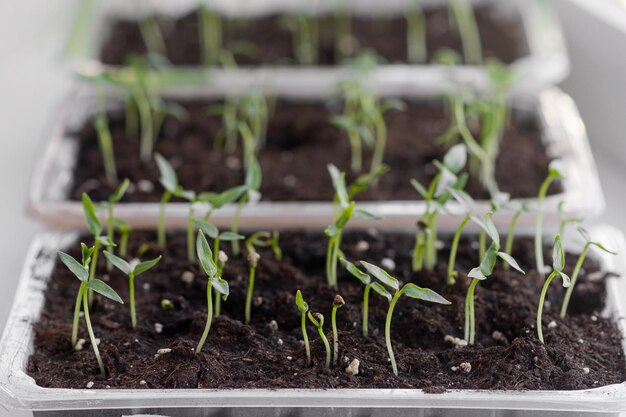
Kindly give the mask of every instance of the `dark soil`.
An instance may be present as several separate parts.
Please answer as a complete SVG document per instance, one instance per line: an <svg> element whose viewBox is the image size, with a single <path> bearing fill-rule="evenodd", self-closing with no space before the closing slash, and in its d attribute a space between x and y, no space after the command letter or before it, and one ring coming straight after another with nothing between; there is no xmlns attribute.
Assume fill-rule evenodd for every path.
<svg viewBox="0 0 626 417"><path fill-rule="evenodd" d="M128 308L97 297L92 316L108 376L100 377L89 341L81 351L73 351L70 341L72 308L79 282L63 267L54 268L40 322L36 323L35 352L28 363L28 372L40 386L83 388L92 380L95 388L422 388L435 393L447 389L578 390L626 381L621 335L610 319L599 316L604 304L606 275L598 273L598 265L589 258L574 292L570 315L562 322L557 314L564 290L556 281L549 290L544 317L545 346L537 339L534 324L538 298L544 279L531 269L533 248L530 239L518 239L513 254L528 272L526 276L497 268L494 276L479 285L476 292L477 346L455 348L443 341L446 335L463 337L463 303L469 279L463 274L478 262L474 242L463 240L457 265L462 273L457 285L444 287L447 247L440 251L440 261L434 272L410 273L411 235L383 234L373 231L347 233L343 250L351 260L365 259L380 264L384 257L396 261L395 276L436 290L453 303L447 307L406 298L399 300L392 323L392 337L400 374L394 378L387 357L383 333L387 302L373 294L370 301L370 338L364 339L360 331L362 286L340 270L339 292L348 304L338 312L340 363L328 370L323 367L324 348L312 325L307 329L312 345L313 366L307 368L300 327L300 316L293 299L297 289L301 289L312 310L322 312L327 319L325 330L330 337L330 310L335 291L327 287L324 275L325 239L320 233L284 232L281 237L286 260L278 264L268 252L263 252L256 283L252 325L242 324L248 268L242 258L231 257L225 272L232 294L223 305L225 313L216 319L202 354L193 353L206 321L206 280L195 266L186 261L184 235L171 235L161 264L138 279L138 330L131 329ZM104 276L104 264L100 264L100 274L127 300L127 279L117 272ZM158 254L152 234L141 232L132 237L131 254L146 241L150 248L144 258ZM361 363L358 376L347 375L344 368L356 357ZM180 280L186 270L197 275L189 286ZM162 310L159 304L164 297L174 302L174 310ZM571 273L576 257L568 254L566 272ZM469 373L457 369L464 362L472 364ZM155 358L157 350L168 347L172 351ZM80 337L88 338L81 323ZM163 326L161 334L154 329L157 323ZM272 330L269 322L276 320L277 329Z"/></svg>
<svg viewBox="0 0 626 417"><path fill-rule="evenodd" d="M239 65L278 64L289 64L294 62L291 35L285 28L280 16L268 16L246 22L225 20L224 43L226 47L234 42L243 41L256 45L254 57L236 56ZM480 6L475 11L485 57L494 57L505 63L510 63L528 54L528 47L522 22L519 16L502 16L491 6ZM407 63L407 47L406 40L407 26L404 18L394 17L382 17L376 20L365 17L354 17L353 22L353 38L351 48L354 54L367 49L373 50L390 63ZM168 59L174 65L200 65L200 46L197 14L194 12L178 19L161 19L160 26L165 41ZM146 54L146 48L137 23L133 21L113 21L111 33L102 46L101 59L105 64L122 65L129 53ZM449 27L447 8L426 10L428 61L432 59L434 53L442 48L450 48L460 53L462 49L460 36ZM329 17L321 19L320 28L319 65L335 65L341 60L334 56L333 33L333 21Z"/></svg>
<svg viewBox="0 0 626 417"><path fill-rule="evenodd" d="M350 146L345 134L329 122L329 116L340 112L339 103L301 102L279 101L275 112L269 123L267 145L260 153L259 159L263 172L262 196L265 201L328 201L334 195L326 164L332 163L350 174ZM405 111L391 111L386 114L388 137L385 161L391 168L375 188L358 196L359 200L413 200L421 198L408 181L413 177L426 184L437 173L431 160L443 158L448 147L436 143L436 138L447 130L449 118L439 100L427 102L409 102ZM169 117L165 123L155 149L169 160L176 169L182 185L196 191L221 191L242 184L244 179L240 153L229 155L214 146L214 140L222 126L221 118L206 116L206 102L185 103L189 116L184 122ZM536 197L541 183L546 176L551 158L547 156L537 119L514 111L513 117L504 135L497 163L496 175L500 189L517 198ZM135 185L125 197L126 201L153 202L161 200L162 189L158 181L159 173L155 163L142 163L139 158L139 140L126 137L123 112L114 112L109 117L120 178L129 178ZM94 200L107 199L117 185L107 182L95 132L90 121L75 135L80 145L70 198L80 200L82 192L88 192ZM477 178L471 178L466 189L475 199L488 197ZM364 168L368 170L372 151L365 151ZM556 184L549 193L560 192L560 185Z"/></svg>

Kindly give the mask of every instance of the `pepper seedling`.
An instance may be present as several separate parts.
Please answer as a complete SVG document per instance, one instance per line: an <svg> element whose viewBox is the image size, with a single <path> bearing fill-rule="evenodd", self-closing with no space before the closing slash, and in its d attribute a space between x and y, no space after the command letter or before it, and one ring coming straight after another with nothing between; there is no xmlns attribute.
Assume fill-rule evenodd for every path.
<svg viewBox="0 0 626 417"><path fill-rule="evenodd" d="M483 54L480 34L471 3L467 0L451 0L449 4L451 18L450 21L454 23L461 39L464 58L467 65L483 65Z"/></svg>
<svg viewBox="0 0 626 417"><path fill-rule="evenodd" d="M114 220L116 229L120 235L119 244L119 251L120 257L125 258L127 255L128 242L130 234L133 230L131 225L121 219L117 218Z"/></svg>
<svg viewBox="0 0 626 417"><path fill-rule="evenodd" d="M544 343L542 328L542 314L546 295L550 284L554 278L560 277L564 288L568 288L571 284L571 280L563 271L565 264L565 253L562 246L561 236L557 234L554 241L552 271L546 280L544 284L540 295L537 313L537 334L540 341Z"/></svg>
<svg viewBox="0 0 626 417"><path fill-rule="evenodd" d="M78 291L74 313L74 318L72 336L72 346L76 346L77 341L78 323L80 314L81 306L84 312L84 318L92 346L101 374L105 375L105 368L99 350L97 340L94 334L90 318L88 296L88 291L94 291L118 303L123 304L122 300L116 292L102 280L94 278L90 279L89 268L89 264L95 260L92 255L96 252L94 247L89 248L83 243L81 243L82 253L82 264L69 255L63 252L59 251L58 256L63 263L81 283Z"/></svg>
<svg viewBox="0 0 626 417"><path fill-rule="evenodd" d="M326 368L330 368L331 356L331 352L329 343L327 338L324 333L323 329L324 321L324 317L320 312L312 313L309 311L307 314L309 319L313 325L317 328L319 334L325 347L326 354L325 365Z"/></svg>
<svg viewBox="0 0 626 417"><path fill-rule="evenodd" d="M448 192L462 205L466 213L462 219L454 235L451 246L449 257L447 275L447 285L454 285L456 281L456 277L458 273L455 269L455 264L458 247L462 233L467 224L473 217L473 211L475 206L475 202L468 194L461 190L456 190L452 188L448 188Z"/></svg>
<svg viewBox="0 0 626 417"><path fill-rule="evenodd" d="M306 326L306 316L309 311L309 307L307 302L303 298L301 291L297 290L295 301L297 307L301 314L301 329L306 352L307 366L311 366L311 357L309 341Z"/></svg>
<svg viewBox="0 0 626 417"><path fill-rule="evenodd" d="M107 204L107 237L110 243L114 242L115 238L114 233L116 224L119 219L116 219L114 215L114 209L116 204L120 202L127 190L130 184L130 180L125 179L115 190L109 198ZM110 245L106 247L108 252L113 253L114 247ZM111 268L111 264L110 263L106 264L109 271Z"/></svg>
<svg viewBox="0 0 626 417"><path fill-rule="evenodd" d="M426 18L423 10L420 4L414 1L414 3L406 14L407 28L407 56L410 64L422 64L426 63L428 55L426 38L427 34L426 27Z"/></svg>
<svg viewBox="0 0 626 417"><path fill-rule="evenodd" d="M213 289L222 296L225 301L229 294L229 284L218 275L218 268L210 247L201 229L198 234L196 245L197 255L201 268L206 274L208 279L207 284L207 319L204 331L195 351L196 353L200 353L205 343L210 330L213 318L213 308L212 291Z"/></svg>
<svg viewBox="0 0 626 417"><path fill-rule="evenodd" d="M99 148L102 155L105 172L107 179L112 182L117 182L118 178L112 136L109 127L108 117L104 108L103 104L95 118L94 125L98 139Z"/></svg>
<svg viewBox="0 0 626 417"><path fill-rule="evenodd" d="M391 302L392 296L382 284L373 280L371 276L361 270L353 264L342 257L341 261L347 271L361 282L365 286L363 298L362 315L362 332L364 337L368 337L368 321L369 299L370 290L375 290L373 291Z"/></svg>
<svg viewBox="0 0 626 417"><path fill-rule="evenodd" d="M391 339L391 323L394 309L399 299L404 295L408 297L430 302L447 305L452 304L440 295L429 289L420 287L412 283L405 284L400 289L400 283L398 279L390 275L388 272L377 266L360 260L361 265L366 269L369 274L388 287L395 291L390 303L386 318L385 331L385 340L388 353L394 375L398 377L398 370L393 350Z"/></svg>
<svg viewBox="0 0 626 417"><path fill-rule="evenodd" d="M550 164L548 175L542 183L539 190L537 198L536 216L535 235L534 239L535 251L536 269L539 273L543 273L545 268L543 256L543 241L542 237L543 215L543 204L549 188L552 183L557 180L563 178L555 163ZM561 244L559 238L559 245Z"/></svg>
<svg viewBox="0 0 626 417"><path fill-rule="evenodd" d="M467 162L467 151L464 145L458 144L450 148L444 157L443 162L432 161L439 172L432 180L427 188L413 178L410 183L426 202L426 211L419 220L412 257L412 268L415 273L425 268L432 269L437 263L438 219L440 211L452 197L448 190L452 188L458 190L464 189L467 179L467 174L458 175Z"/></svg>
<svg viewBox="0 0 626 417"><path fill-rule="evenodd" d="M595 246L597 248L609 254L616 255L618 254L608 249L600 243L592 240L587 232L584 228L580 227L578 230L585 242L583 250L579 256L571 277L571 285L568 287L561 306L560 316L563 320L566 315L570 300L578 277L585 259L590 249Z"/></svg>
<svg viewBox="0 0 626 417"><path fill-rule="evenodd" d="M345 177L345 173L339 171L332 163L328 167L335 191L334 204L336 213L332 224L325 229L325 234L329 239L327 248L326 263L326 273L329 286L337 288L337 265L341 252L340 248L343 231L350 220L353 216L359 218L367 220L375 220L380 218L366 211L355 208L355 202L352 200L357 193L368 188L370 184L378 179L388 168L383 166L376 172L360 176L348 189L346 186Z"/></svg>
<svg viewBox="0 0 626 417"><path fill-rule="evenodd" d="M137 261L129 263L123 259L109 252L105 251L103 252L108 261L128 277L129 287L129 298L130 306L131 324L133 329L137 329L137 320L135 298L135 278L157 265L162 258L162 255L152 260L143 262Z"/></svg>
<svg viewBox="0 0 626 417"><path fill-rule="evenodd" d="M333 364L336 365L338 360L339 340L338 335L338 331L336 321L336 316L337 310L345 305L345 300L340 295L336 295L333 301L333 305L331 317L331 324L333 335Z"/></svg>

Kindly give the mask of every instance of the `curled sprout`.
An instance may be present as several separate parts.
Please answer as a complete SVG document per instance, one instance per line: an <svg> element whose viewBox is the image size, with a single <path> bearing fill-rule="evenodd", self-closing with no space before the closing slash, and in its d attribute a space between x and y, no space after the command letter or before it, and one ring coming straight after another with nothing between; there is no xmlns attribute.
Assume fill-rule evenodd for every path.
<svg viewBox="0 0 626 417"><path fill-rule="evenodd" d="M336 320L336 316L337 310L345 305L345 301L340 295L336 295L333 301L333 305L331 317L331 321L333 336L333 364L336 365L338 360L339 341Z"/></svg>
<svg viewBox="0 0 626 417"><path fill-rule="evenodd" d="M306 318L309 311L309 307L307 302L303 298L302 294L299 289L296 294L295 302L297 307L301 314L301 329L306 352L307 366L311 366L311 356L310 347L306 325Z"/></svg>
<svg viewBox="0 0 626 417"><path fill-rule="evenodd" d="M325 365L326 368L330 368L331 356L331 352L329 343L327 338L323 330L324 320L324 316L320 313L312 313L309 311L307 315L312 324L316 327L320 336L325 347L326 354Z"/></svg>

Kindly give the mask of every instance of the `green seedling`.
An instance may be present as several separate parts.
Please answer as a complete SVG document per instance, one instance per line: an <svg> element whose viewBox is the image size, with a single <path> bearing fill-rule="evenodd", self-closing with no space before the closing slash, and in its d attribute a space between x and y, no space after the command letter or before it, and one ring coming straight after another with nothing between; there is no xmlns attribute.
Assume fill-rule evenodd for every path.
<svg viewBox="0 0 626 417"><path fill-rule="evenodd" d="M99 352L98 344L94 334L90 318L88 298L87 291L94 291L118 303L123 304L123 301L115 291L103 281L95 278L90 279L89 268L89 264L93 261L94 247L88 248L85 244L81 243L82 253L82 263L76 260L68 254L59 251L58 255L60 259L73 274L78 278L81 283L78 292L74 312L74 317L72 335L72 346L76 346L78 330L78 323L80 315L81 305L84 312L84 318L92 346L101 374L105 375L105 368Z"/></svg>
<svg viewBox="0 0 626 417"><path fill-rule="evenodd" d="M467 174L459 175L467 160L467 152L464 145L459 144L452 147L446 154L442 162L436 161L432 162L439 171L427 188L415 179L411 179L411 184L426 202L426 211L419 220L412 257L412 268L414 272L420 271L424 268L431 269L435 267L437 259L438 223L439 213L452 197L448 189L462 190L467 182Z"/></svg>
<svg viewBox="0 0 626 417"><path fill-rule="evenodd" d="M451 17L451 21L453 21L461 38L464 58L467 65L483 65L483 54L480 34L472 6L468 0L452 0L449 4Z"/></svg>
<svg viewBox="0 0 626 417"><path fill-rule="evenodd" d="M119 203L125 194L130 184L130 180L125 179L115 190L109 198L107 204L107 237L110 243L114 242L115 238L114 234L116 223L119 223L119 219L115 218L114 213L115 204ZM113 245L107 245L107 251L113 254L114 247ZM111 270L111 265L109 262L107 265L108 270ZM126 242L125 241L124 246L124 250L126 250ZM120 244L121 247L121 241Z"/></svg>
<svg viewBox="0 0 626 417"><path fill-rule="evenodd" d="M162 299L160 303L161 309L164 310L171 310L175 308L175 306L173 302L171 300L167 299Z"/></svg>
<svg viewBox="0 0 626 417"><path fill-rule="evenodd" d="M406 14L407 28L407 55L410 64L422 64L426 63L428 55L426 37L426 20L424 12L421 6L418 2L415 2Z"/></svg>
<svg viewBox="0 0 626 417"><path fill-rule="evenodd" d="M345 173L341 172L333 165L329 165L328 169L330 173L335 191L334 203L335 209L335 216L332 224L325 229L325 234L329 239L327 248L326 265L326 273L329 286L337 288L337 271L338 261L341 256L341 243L343 231L352 217L368 220L375 220L380 218L370 213L356 208L353 199L356 194L367 189L371 183L375 181L389 169L383 165L377 172L360 176L349 188L346 186L345 177Z"/></svg>
<svg viewBox="0 0 626 417"><path fill-rule="evenodd" d="M324 333L323 329L324 321L324 316L320 313L311 313L309 310L308 317L312 324L316 327L324 345L326 353L325 366L327 369L330 368L331 356L331 352L329 343L327 338Z"/></svg>
<svg viewBox="0 0 626 417"><path fill-rule="evenodd" d="M139 24L140 32L147 50L150 53L165 56L167 52L165 42L159 26L157 15L149 15L140 20Z"/></svg>
<svg viewBox="0 0 626 417"><path fill-rule="evenodd" d="M246 175L244 185L246 189L242 196L240 197L234 214L231 221L231 230L236 233L238 233L241 214L244 205L248 204L253 205L261 199L261 195L260 191L262 180L262 175L261 168L256 158L254 158L246 170ZM232 246L232 253L236 256L238 256L240 252L239 240L234 240L231 242Z"/></svg>
<svg viewBox="0 0 626 417"><path fill-rule="evenodd" d="M229 294L229 284L218 275L218 267L214 260L213 253L201 229L198 234L196 245L197 255L201 268L206 274L208 279L207 286L207 320L203 334L196 348L195 352L200 353L205 343L210 330L213 318L213 306L212 291L213 289L222 296L225 301Z"/></svg>
<svg viewBox="0 0 626 417"><path fill-rule="evenodd" d="M251 320L251 311L252 299L254 288L254 283L256 272L257 267L261 257L257 252L249 252L247 258L248 263L249 267L249 276L248 287L246 295L245 314L245 323L249 324Z"/></svg>
<svg viewBox="0 0 626 417"><path fill-rule="evenodd" d="M342 257L341 261L347 271L361 282L365 286L363 298L362 315L362 332L364 337L368 337L368 321L369 299L370 290L375 290L373 291L391 302L392 296L382 284L372 279L371 275L367 274Z"/></svg>
<svg viewBox="0 0 626 417"><path fill-rule="evenodd" d="M160 201L159 218L157 227L158 243L160 248L165 248L166 242L165 217L165 211L167 204L173 196L179 197L187 191L180 185L176 172L172 166L164 157L157 153L154 158L160 173L159 181L164 189L164 192Z"/></svg>
<svg viewBox="0 0 626 417"><path fill-rule="evenodd" d="M560 235L557 234L554 241L553 252L553 262L552 266L553 270L544 283L541 293L538 306L537 315L537 334L540 341L544 344L544 339L542 329L542 315L546 294L550 284L554 278L560 277L564 288L570 287L571 281L570 279L563 271L565 264L565 253L563 249Z"/></svg>
<svg viewBox="0 0 626 417"><path fill-rule="evenodd" d="M282 261L283 257L282 249L281 249L279 244L280 238L280 233L276 230L272 232L264 231L257 232L251 235L245 242L245 248L248 253L256 252L256 247L271 248L274 255L276 261Z"/></svg>
<svg viewBox="0 0 626 417"><path fill-rule="evenodd" d="M311 357L309 341L306 326L306 316L309 311L308 303L304 300L302 294L299 289L296 294L296 305L301 314L301 329L303 337L305 347L307 362L307 366L311 366Z"/></svg>
<svg viewBox="0 0 626 417"><path fill-rule="evenodd" d="M386 318L385 331L385 340L388 353L394 375L398 377L398 370L391 341L391 323L395 306L402 295L413 298L435 303L449 305L451 303L435 292L429 289L420 287L412 283L408 283L400 288L400 283L398 279L390 275L388 272L377 266L360 260L360 262L369 274L386 286L394 290L394 295L391 300Z"/></svg>
<svg viewBox="0 0 626 417"><path fill-rule="evenodd" d="M333 364L336 365L338 361L339 341L338 337L338 333L336 321L336 316L337 310L345 305L345 301L340 295L336 295L333 301L333 305L331 317L331 323L333 335Z"/></svg>
<svg viewBox="0 0 626 417"><path fill-rule="evenodd" d="M609 254L616 255L618 254L611 251L598 242L592 241L586 230L581 227L578 230L585 242L583 250L579 256L571 278L571 284L567 289L563 302L561 306L560 315L561 319L565 318L573 291L578 277L585 259L590 249L595 246L597 248Z"/></svg>
<svg viewBox="0 0 626 417"><path fill-rule="evenodd" d="M105 172L107 179L112 182L117 182L118 178L112 136L109 128L108 117L104 108L101 108L94 121L94 126L98 139L99 148L102 155Z"/></svg>
<svg viewBox="0 0 626 417"><path fill-rule="evenodd" d="M149 261L141 262L138 261L129 263L123 259L111 253L104 251L104 254L108 261L128 277L129 285L129 300L130 306L131 324L133 329L137 329L137 320L135 298L135 278L154 267L161 260L161 256Z"/></svg>
<svg viewBox="0 0 626 417"><path fill-rule="evenodd" d="M128 242L130 234L133 229L129 224L118 218L114 219L115 227L120 236L119 241L119 253L120 257L125 258L128 253Z"/></svg>
<svg viewBox="0 0 626 417"><path fill-rule="evenodd" d="M290 32L292 37L293 51L294 57L296 62L301 65L314 65L318 63L319 59L319 22L317 16L302 14L291 16L285 17L282 22L284 28Z"/></svg>
<svg viewBox="0 0 626 417"><path fill-rule="evenodd" d="M542 237L543 217L543 204L549 188L552 183L557 180L562 178L562 176L555 164L550 164L548 175L541 185L537 198L536 216L535 237L534 236L535 251L536 269L539 273L543 273L545 268L543 256L543 241ZM560 238L559 240L559 245L561 245Z"/></svg>
<svg viewBox="0 0 626 417"><path fill-rule="evenodd" d="M201 54L201 62L206 66L214 66L218 64L223 42L223 32L221 16L215 11L211 9L206 5L201 5L198 13L200 34Z"/></svg>

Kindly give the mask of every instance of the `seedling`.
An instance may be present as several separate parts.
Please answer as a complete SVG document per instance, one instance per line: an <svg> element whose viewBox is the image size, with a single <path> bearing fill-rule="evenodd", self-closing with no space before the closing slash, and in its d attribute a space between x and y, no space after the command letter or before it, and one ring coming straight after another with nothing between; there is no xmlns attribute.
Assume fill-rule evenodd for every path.
<svg viewBox="0 0 626 417"><path fill-rule="evenodd" d="M554 163L550 165L548 175L541 185L537 198L536 217L535 238L534 240L535 248L536 270L542 274L545 268L543 256L543 242L542 237L543 215L543 204L548 190L551 184L556 180L563 177ZM559 238L559 246L561 244Z"/></svg>
<svg viewBox="0 0 626 417"><path fill-rule="evenodd" d="M605 252L613 255L617 255L617 253L610 251L600 243L595 241L591 241L589 234L581 226L578 230L585 242L583 250L579 256L571 278L571 285L567 289L561 308L560 315L561 319L564 319L567 313L568 306L579 274L585 259L590 248L594 246Z"/></svg>
<svg viewBox="0 0 626 417"><path fill-rule="evenodd" d="M540 341L544 343L542 328L542 319L543 307L545 300L546 294L550 284L555 277L560 277L564 288L570 287L571 281L570 279L563 271L565 264L565 253L562 246L561 240L561 236L557 234L554 241L553 252L553 265L552 263L553 270L544 283L541 293L538 306L537 315L537 334Z"/></svg>
<svg viewBox="0 0 626 417"><path fill-rule="evenodd" d="M78 292L74 312L74 317L72 335L72 346L76 346L78 330L78 324L81 307L83 308L85 321L93 350L100 369L101 374L105 375L105 370L103 362L99 352L98 343L94 334L90 318L88 296L88 291L94 291L118 303L123 304L123 301L115 291L103 281L95 278L90 279L89 268L89 264L94 261L93 256L95 249L94 247L89 248L83 243L81 243L82 253L82 263L76 260L68 254L59 251L58 255L60 259L73 274L78 278L81 283Z"/></svg>
<svg viewBox="0 0 626 417"><path fill-rule="evenodd" d="M116 230L120 233L119 246L119 251L120 257L124 258L127 256L127 252L129 236L133 229L129 224L118 218L114 219Z"/></svg>
<svg viewBox="0 0 626 417"><path fill-rule="evenodd" d="M129 294L130 306L131 324L133 329L137 329L137 319L135 301L135 278L154 267L161 260L162 256L160 256L152 260L143 262L136 262L128 263L123 259L109 252L105 251L103 252L108 261L128 277L129 285Z"/></svg>
<svg viewBox="0 0 626 417"><path fill-rule="evenodd" d="M335 191L334 201L336 212L333 223L325 229L325 234L329 239L328 243L326 261L326 273L329 286L337 288L337 265L341 252L340 248L342 238L343 230L353 216L359 218L367 220L375 220L380 218L361 209L355 209L355 202L352 200L357 193L366 190L372 182L376 181L379 177L387 171L387 167L383 166L376 172L360 176L348 189L346 186L345 177L345 173L341 172L333 165L329 165L328 169L330 173Z"/></svg>
<svg viewBox="0 0 626 417"><path fill-rule="evenodd" d="M283 254L279 244L280 236L279 232L276 230L272 233L265 231L257 232L251 235L245 242L245 248L248 253L256 252L256 247L263 247L265 248L270 247L275 257L276 261L281 261L283 257Z"/></svg>
<svg viewBox="0 0 626 417"><path fill-rule="evenodd" d="M406 13L407 29L407 55L409 63L414 64L423 64L427 61L426 24L426 20L423 9L418 2L414 2L410 10Z"/></svg>
<svg viewBox="0 0 626 417"><path fill-rule="evenodd" d="M235 213L232 218L231 223L231 230L237 234L239 230L239 223L242 210L245 204L254 204L261 199L260 189L262 181L262 175L261 168L256 157L254 157L247 169L244 185L246 189L242 196L239 199ZM239 240L232 240L232 251L235 256L238 256L240 252Z"/></svg>
<svg viewBox="0 0 626 417"><path fill-rule="evenodd" d="M213 288L220 294L225 301L229 294L229 284L218 275L218 268L214 260L213 253L201 229L198 234L196 245L197 255L201 267L208 277L207 288L207 320L203 334L196 348L196 353L200 353L204 345L212 324L213 314L213 307L212 292Z"/></svg>
<svg viewBox="0 0 626 417"><path fill-rule="evenodd" d="M117 182L118 180L117 169L115 159L113 142L108 122L108 117L104 108L101 108L94 121L94 126L98 139L100 151L102 155L105 172L107 179L112 182Z"/></svg>
<svg viewBox="0 0 626 417"><path fill-rule="evenodd" d="M370 275L364 272L344 258L342 258L341 261L347 271L365 285L362 310L362 332L364 337L368 337L368 322L369 296L370 290L372 290L389 301L391 301L392 297L385 287L381 283L374 281Z"/></svg>
<svg viewBox="0 0 626 417"><path fill-rule="evenodd" d="M308 304L303 298L302 294L299 289L296 294L296 305L301 314L301 329L303 337L305 347L307 362L307 366L311 366L311 357L309 341L306 326L306 316L309 309Z"/></svg>
<svg viewBox="0 0 626 417"><path fill-rule="evenodd" d="M449 4L450 10L450 14L453 20L461 38L464 58L466 64L473 65L483 65L483 54L481 40L475 16L470 2L466 0L452 0Z"/></svg>
<svg viewBox="0 0 626 417"><path fill-rule="evenodd" d="M394 309L398 301L402 295L421 300L435 303L449 305L451 303L435 292L429 289L420 287L412 283L408 283L400 288L400 283L398 279L390 275L388 272L377 266L360 260L360 262L369 274L388 287L394 290L394 295L391 300L386 318L385 331L385 340L388 353L394 375L398 377L398 370L391 342L391 323Z"/></svg>
<svg viewBox="0 0 626 417"><path fill-rule="evenodd" d="M475 203L471 197L461 190L456 190L448 187L448 192L463 206L466 212L455 233L452 241L448 264L447 279L447 285L454 285L458 273L455 269L455 262L458 249L458 245L463 231L467 224L472 218Z"/></svg>
<svg viewBox="0 0 626 417"><path fill-rule="evenodd" d="M327 338L324 333L323 329L324 321L324 316L320 313L311 313L310 310L307 314L309 319L317 329L321 339L325 347L326 354L325 367L330 368L331 355L330 346Z"/></svg>
<svg viewBox="0 0 626 417"><path fill-rule="evenodd" d="M114 213L114 208L117 203L122 199L128 188L130 184L130 180L125 179L116 189L110 197L109 197L107 205L107 237L110 243L114 242L115 238L114 234L115 226L119 219L115 218ZM107 251L113 254L114 247L112 244L107 246ZM106 267L110 270L111 268L111 264L109 262ZM126 241L123 249L125 250L126 246Z"/></svg>
<svg viewBox="0 0 626 417"><path fill-rule="evenodd" d="M254 283L256 271L259 262L261 257L257 252L249 252L247 258L249 266L249 276L248 287L246 296L245 313L245 323L249 325L251 318L251 311L252 299L254 288Z"/></svg>
<svg viewBox="0 0 626 417"><path fill-rule="evenodd" d="M319 59L319 24L317 16L302 14L297 15L285 17L282 23L286 30L291 31L294 57L296 62L301 65L313 65L317 63Z"/></svg>
<svg viewBox="0 0 626 417"><path fill-rule="evenodd" d="M467 160L467 152L464 145L460 144L451 147L444 157L443 162L436 161L432 162L439 171L426 189L419 181L412 179L411 184L426 202L426 211L418 222L418 227L412 257L412 268L414 272L420 271L424 268L431 269L436 265L437 259L438 219L440 211L452 197L449 191L450 188L460 190L464 188L467 181L467 174L459 175Z"/></svg>
<svg viewBox="0 0 626 417"><path fill-rule="evenodd" d="M215 11L211 9L206 5L201 5L198 11L200 35L201 53L202 63L206 66L213 66L218 64L221 49L223 40L222 20L219 14Z"/></svg>
<svg viewBox="0 0 626 417"><path fill-rule="evenodd" d="M345 305L345 301L340 295L336 295L333 301L333 305L331 317L331 323L333 335L333 364L336 365L338 360L338 352L339 348L338 333L336 321L336 316L337 310Z"/></svg>

